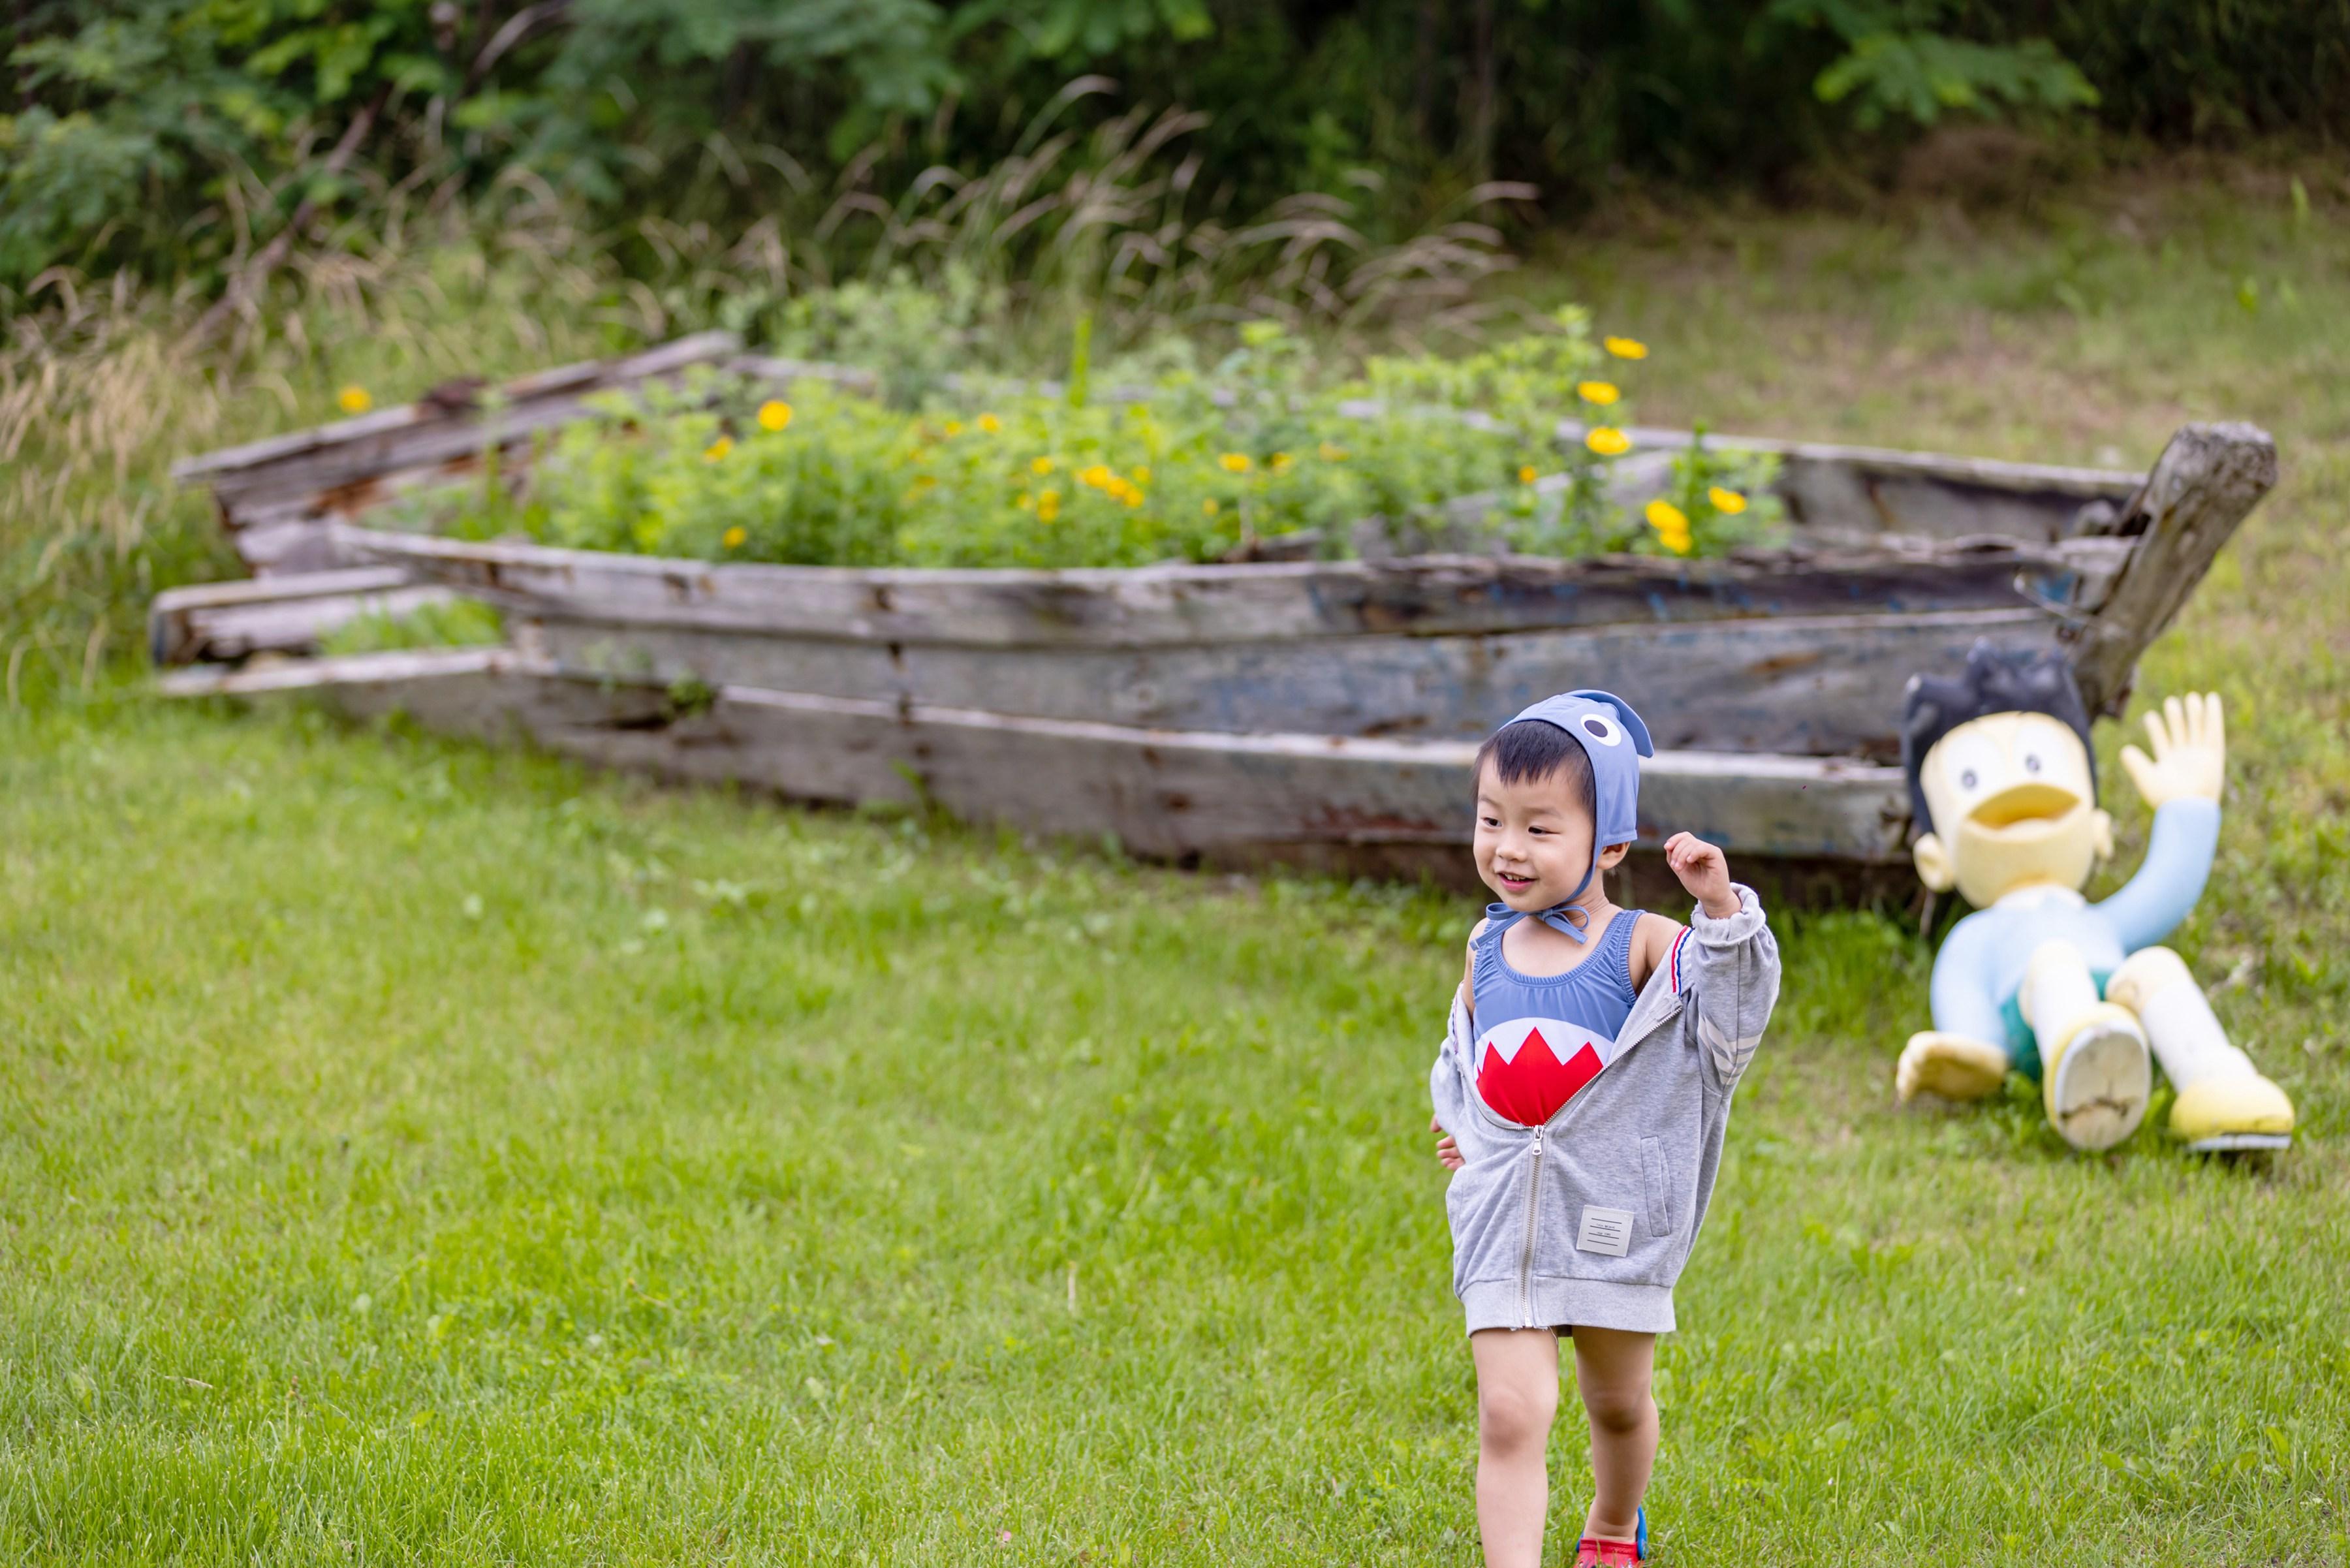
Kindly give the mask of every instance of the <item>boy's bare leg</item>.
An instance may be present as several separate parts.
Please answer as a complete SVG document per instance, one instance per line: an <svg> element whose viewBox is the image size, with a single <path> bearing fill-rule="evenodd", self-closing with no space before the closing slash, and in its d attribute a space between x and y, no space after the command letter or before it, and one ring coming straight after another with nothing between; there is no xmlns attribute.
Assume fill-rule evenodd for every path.
<svg viewBox="0 0 2350 1568"><path fill-rule="evenodd" d="M1547 1501L1546 1444L1558 1397L1558 1347L1552 1331L1490 1329L1474 1332L1470 1337L1478 1380L1480 1453L1476 1491L1478 1521L1488 1568L1539 1568Z"/></svg>
<svg viewBox="0 0 2350 1568"><path fill-rule="evenodd" d="M1574 1333L1577 1384L1589 1420L1596 1494L1583 1531L1588 1536L1630 1541L1637 1533L1640 1505L1651 1475L1659 1440L1659 1417L1651 1395L1654 1334L1578 1326Z"/></svg>

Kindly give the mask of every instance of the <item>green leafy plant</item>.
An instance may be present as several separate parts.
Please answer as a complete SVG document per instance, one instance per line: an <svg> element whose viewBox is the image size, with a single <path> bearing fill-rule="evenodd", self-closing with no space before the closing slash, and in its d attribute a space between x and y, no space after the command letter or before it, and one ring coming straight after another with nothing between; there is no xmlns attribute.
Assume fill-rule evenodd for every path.
<svg viewBox="0 0 2350 1568"><path fill-rule="evenodd" d="M1721 555L1737 546L1769 542L1783 515L1783 505L1771 489L1782 467L1776 454L1723 450L1708 444L1705 425L1695 426L1690 446L1672 456L1666 492L1647 504L1642 516L1654 534L1657 545L1671 555Z"/></svg>
<svg viewBox="0 0 2350 1568"><path fill-rule="evenodd" d="M523 499L488 485L447 524L466 535L521 529L556 545L706 558L855 566L1062 567L1435 549L1510 549L1566 556L1619 550L1712 554L1754 535L1768 509L1710 505L1706 492L1753 477L1731 461L1700 453L1688 460L1703 524L1687 538L1647 530L1612 499L1613 462L1629 450L1627 395L1606 367L1646 355L1631 339L1593 340L1584 313L1568 308L1530 331L1460 359L1426 355L1374 357L1353 379L1332 375L1278 322L1247 323L1234 349L1206 373L1179 369L1115 399L1091 396L1087 338L1081 331L1063 388L971 377L910 414L829 381L805 379L784 394L711 377L601 402L594 418L563 431L541 454ZM1577 410L1586 421L1560 440L1560 411Z"/></svg>

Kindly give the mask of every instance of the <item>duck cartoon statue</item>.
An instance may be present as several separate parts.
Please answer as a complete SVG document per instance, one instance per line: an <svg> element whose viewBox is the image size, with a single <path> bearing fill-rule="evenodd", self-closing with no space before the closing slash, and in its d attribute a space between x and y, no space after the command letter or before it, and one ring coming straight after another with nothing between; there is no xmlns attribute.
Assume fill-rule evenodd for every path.
<svg viewBox="0 0 2350 1568"><path fill-rule="evenodd" d="M1901 746L1916 827L1915 867L1929 889L1960 892L1975 909L1952 929L1936 958L1930 986L1932 1029L1912 1035L1899 1059L1896 1089L1903 1102L1922 1092L1963 1101L1993 1095L2012 1070L2038 1081L2048 1119L2066 1142L2082 1150L2106 1150L2132 1136L2147 1113L2158 1061L2175 1090L2169 1128L2196 1150L2272 1148L2289 1145L2295 1119L2290 1099L2231 1044L2183 960L2161 943L2201 896L2218 844L2225 755L2221 702L2216 694L2173 696L2145 718L2151 753L2126 745L2120 761L2155 815L2144 864L2121 889L2093 905L2081 893L2095 864L2112 853L2111 818L2098 807L2089 716L2062 656L2006 654L1978 641L1958 679L1913 677L1906 692Z"/></svg>

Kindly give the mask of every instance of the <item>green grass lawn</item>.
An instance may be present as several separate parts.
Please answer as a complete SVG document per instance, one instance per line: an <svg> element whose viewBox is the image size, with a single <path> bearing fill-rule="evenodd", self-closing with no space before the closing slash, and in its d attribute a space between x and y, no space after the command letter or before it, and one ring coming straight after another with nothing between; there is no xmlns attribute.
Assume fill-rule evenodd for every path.
<svg viewBox="0 0 2350 1568"><path fill-rule="evenodd" d="M401 733L104 698L0 717L0 1555L26 1562L1473 1563L1473 1397L1426 1121L1425 1076L1471 905L1416 891L1186 877L947 829L659 790ZM2213 894L2178 940L2229 1024L2302 1107L2301 1144L2268 1165L2189 1158L2149 1128L2110 1158L2069 1155L2025 1099L1954 1114L1891 1107L1892 1055L1924 1015L1927 950L1877 914L1782 917L1786 996L1732 1120L1723 1178L1659 1359L1665 1445L1649 1507L1665 1563L2350 1562L2350 685L2343 512L2350 504L2350 226L2255 195L2228 209L2178 197L1986 231L1765 219L1590 246L1525 286L1579 292L1655 344L1644 417L2056 459L2145 461L2180 416L2244 415L2278 433L2287 479L2141 672L2146 693L2210 685L2230 698L2232 794ZM1586 1496L1581 1434L1562 1420L1558 1521ZM2147 815L2108 768L2128 870Z"/></svg>

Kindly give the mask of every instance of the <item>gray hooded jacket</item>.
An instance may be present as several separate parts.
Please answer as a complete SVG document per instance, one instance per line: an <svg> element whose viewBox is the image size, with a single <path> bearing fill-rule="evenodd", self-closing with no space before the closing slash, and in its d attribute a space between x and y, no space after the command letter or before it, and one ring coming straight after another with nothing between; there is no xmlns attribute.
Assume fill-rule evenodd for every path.
<svg viewBox="0 0 2350 1568"><path fill-rule="evenodd" d="M1781 975L1776 946L1754 892L1737 885L1738 912L1717 921L1696 909L1690 927L1641 991L1621 1034L1626 1049L1540 1127L1521 1127L1488 1110L1475 1088L1473 1032L1457 994L1430 1081L1435 1115L1467 1162L1451 1178L1446 1199L1454 1249L1454 1291L1465 1307L1468 1330L1583 1325L1658 1333L1675 1328L1672 1292L1705 1214L1719 1165L1732 1090L1761 1039L1775 1002Z"/></svg>

